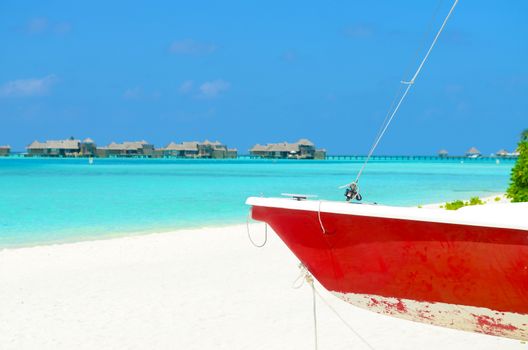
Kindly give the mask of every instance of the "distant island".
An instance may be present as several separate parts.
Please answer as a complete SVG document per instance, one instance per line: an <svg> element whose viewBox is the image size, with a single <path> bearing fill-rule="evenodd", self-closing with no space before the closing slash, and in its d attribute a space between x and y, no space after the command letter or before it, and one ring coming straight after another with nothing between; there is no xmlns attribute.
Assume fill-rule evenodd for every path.
<svg viewBox="0 0 528 350"><path fill-rule="evenodd" d="M517 158L519 155L519 151L518 149L513 152L509 152L505 149L501 149L491 156L493 156L503 158ZM475 147L472 147L466 151L465 156L465 157L473 159L482 157L482 155L480 151ZM450 156L447 150L443 149L438 152L438 157L442 158L446 158Z"/></svg>
<svg viewBox="0 0 528 350"><path fill-rule="evenodd" d="M121 157L154 158L172 157L187 158L211 158L220 159L237 157L237 149L230 148L218 141L212 142L208 140L201 142L196 141L179 143L172 142L163 148L157 148L152 144L144 140L140 141L127 141L120 143L113 142L106 146L102 147L98 147L93 140L89 138L82 140L71 138L64 140L50 140L43 142L35 141L28 146L26 156L31 157L96 157L100 158Z"/></svg>
<svg viewBox="0 0 528 350"><path fill-rule="evenodd" d="M144 140L138 141L127 141L120 143L113 142L106 146L98 147L93 139L88 138L82 140L71 137L69 139L59 140L49 140L42 142L36 140L26 147L27 152L23 156L30 157L70 157L107 158L118 157L141 158L192 158L221 159L238 158L238 152L237 148L231 148L219 141L212 142L208 140L202 142L196 141L187 141L179 143L171 142L163 148L157 148L152 144ZM308 139L301 139L294 143L285 142L268 144L264 146L258 144L249 150L251 157L283 159L326 159L326 149L316 149L315 145ZM0 156L10 156L10 146L0 146Z"/></svg>
<svg viewBox="0 0 528 350"><path fill-rule="evenodd" d="M234 148L230 148L225 144L219 141L186 141L179 143L171 142L164 147L157 148L152 144L144 140L138 141L126 141L119 143L113 142L105 146L99 147L90 137L82 140L72 137L61 140L34 141L26 147L26 152L20 155L26 157L109 158L177 158L200 159L233 159L239 157L238 150ZM302 138L292 143L287 142L256 144L248 150L250 158L274 159L341 160L356 160L365 157L361 155L327 155L326 149L318 148L310 139ZM519 157L519 149L512 152L502 149L486 158L476 147L471 147L462 155L451 156L447 150L442 149L437 153L437 157L431 156L400 156L378 155L372 159L383 159L420 160L433 158L450 159L473 159L488 158L515 159ZM10 156L12 154L10 145L0 145L0 157Z"/></svg>
<svg viewBox="0 0 528 350"><path fill-rule="evenodd" d="M272 143L265 145L257 144L250 149L250 155L255 157L279 159L326 159L326 149L316 149L314 143L307 139L301 139L294 143L283 142L281 143Z"/></svg>

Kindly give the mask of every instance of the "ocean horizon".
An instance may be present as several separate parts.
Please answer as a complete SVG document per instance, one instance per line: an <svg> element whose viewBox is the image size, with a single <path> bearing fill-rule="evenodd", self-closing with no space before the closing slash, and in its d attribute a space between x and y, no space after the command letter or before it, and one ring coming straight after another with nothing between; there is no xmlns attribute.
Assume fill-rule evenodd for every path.
<svg viewBox="0 0 528 350"><path fill-rule="evenodd" d="M216 160L206 159L181 159L171 158L155 159L97 158L91 166L86 158L25 158L15 157L0 158L0 248L68 242L209 226L219 226L244 223L249 209L244 203L248 196L279 196L283 193L299 193L315 195L321 200L344 200L343 190L338 187L353 180L362 164L362 160L278 160L241 158ZM361 191L364 201L390 205L411 206L469 198L473 196L489 196L506 191L514 160L504 159L497 163L495 159L469 160L432 158L423 160L389 159L376 159L370 162L361 178Z"/></svg>

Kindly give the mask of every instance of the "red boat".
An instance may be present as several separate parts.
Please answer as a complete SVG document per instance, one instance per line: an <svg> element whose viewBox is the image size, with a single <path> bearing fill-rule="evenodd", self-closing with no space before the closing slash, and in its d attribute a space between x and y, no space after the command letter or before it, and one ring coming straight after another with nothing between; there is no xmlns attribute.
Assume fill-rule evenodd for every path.
<svg viewBox="0 0 528 350"><path fill-rule="evenodd" d="M388 315L441 326L524 340L528 340L528 203L495 204L467 207L455 211L307 200L300 197L294 199L249 197L246 203L252 206L252 219L266 222L324 287L340 298L354 305Z"/></svg>

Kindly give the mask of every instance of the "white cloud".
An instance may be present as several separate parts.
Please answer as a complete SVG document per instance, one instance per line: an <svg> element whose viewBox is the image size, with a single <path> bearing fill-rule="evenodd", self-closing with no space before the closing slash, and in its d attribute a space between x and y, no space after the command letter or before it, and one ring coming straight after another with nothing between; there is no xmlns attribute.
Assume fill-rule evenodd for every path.
<svg viewBox="0 0 528 350"><path fill-rule="evenodd" d="M10 81L0 86L0 97L12 97L31 96L35 96L44 95L50 92L51 88L58 80L56 76L52 74L42 78L21 79Z"/></svg>
<svg viewBox="0 0 528 350"><path fill-rule="evenodd" d="M69 22L59 22L54 25L53 29L56 34L66 34L70 32L72 28L72 24Z"/></svg>
<svg viewBox="0 0 528 350"><path fill-rule="evenodd" d="M133 87L135 88L130 88L124 91L123 98L128 99L137 99L141 97L142 93L142 91L140 87Z"/></svg>
<svg viewBox="0 0 528 350"><path fill-rule="evenodd" d="M39 18L34 18L28 21L23 28L26 33L30 34L53 33L61 35L66 34L71 31L72 26L70 22L65 21L59 22L50 21L48 18L42 17L37 17Z"/></svg>
<svg viewBox="0 0 528 350"><path fill-rule="evenodd" d="M223 80L216 80L212 81L204 82L199 88L202 97L208 97L210 98L218 96L221 93L227 91L230 87L230 83Z"/></svg>
<svg viewBox="0 0 528 350"><path fill-rule="evenodd" d="M183 94L186 94L192 91L194 84L195 83L191 80L187 80L182 83L179 88L178 91Z"/></svg>
<svg viewBox="0 0 528 350"><path fill-rule="evenodd" d="M144 101L155 100L159 99L161 97L161 93L160 92L156 90L152 90L150 91L143 88L139 86L135 86L137 87L132 87L125 90L122 96L124 99L131 100L140 100Z"/></svg>
<svg viewBox="0 0 528 350"><path fill-rule="evenodd" d="M375 32L375 30L373 26L365 24L356 24L345 28L344 31L345 36L352 37L350 38L364 39L369 38L374 36Z"/></svg>
<svg viewBox="0 0 528 350"><path fill-rule="evenodd" d="M335 102L337 100L337 96L333 93L328 93L325 97L326 100L330 102Z"/></svg>
<svg viewBox="0 0 528 350"><path fill-rule="evenodd" d="M296 52L292 50L288 50L282 54L282 59L287 62L292 62L297 60L297 56Z"/></svg>
<svg viewBox="0 0 528 350"><path fill-rule="evenodd" d="M39 33L45 31L48 27L48 20L45 18L35 18L33 19L32 19L27 23L26 28L27 32L31 34Z"/></svg>
<svg viewBox="0 0 528 350"><path fill-rule="evenodd" d="M471 110L471 106L468 101L459 101L456 106L456 111L460 113L465 114L469 113Z"/></svg>
<svg viewBox="0 0 528 350"><path fill-rule="evenodd" d="M197 42L191 39L185 39L183 40L175 41L170 45L169 50L172 53L177 54L198 55L205 54L209 54L217 50L217 46L209 43L203 43Z"/></svg>

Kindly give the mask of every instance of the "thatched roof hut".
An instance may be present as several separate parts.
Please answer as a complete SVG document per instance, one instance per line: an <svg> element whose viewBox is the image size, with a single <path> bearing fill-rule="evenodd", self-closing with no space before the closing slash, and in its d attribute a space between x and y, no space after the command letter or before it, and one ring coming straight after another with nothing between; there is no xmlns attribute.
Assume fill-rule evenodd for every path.
<svg viewBox="0 0 528 350"><path fill-rule="evenodd" d="M141 141L126 141L122 143L118 143L114 142L110 143L109 145L105 147L104 147L99 148L105 150L124 151L135 151L142 150L146 145L150 145L149 143L143 140Z"/></svg>
<svg viewBox="0 0 528 350"><path fill-rule="evenodd" d="M322 154L327 152L323 150L316 150L314 145L309 139L300 139L294 143L283 142L279 143L271 143L264 145L256 144L249 150L252 155L270 158L292 158L313 159L316 151Z"/></svg>
<svg viewBox="0 0 528 350"><path fill-rule="evenodd" d="M296 143L296 144L306 146L314 146L314 143L307 139L302 138L304 139L299 139Z"/></svg>
<svg viewBox="0 0 528 350"><path fill-rule="evenodd" d="M498 151L494 154L497 156L498 156L502 157L510 155L509 154L508 150L502 149Z"/></svg>
<svg viewBox="0 0 528 350"><path fill-rule="evenodd" d="M11 148L9 145L0 145L0 156L9 156Z"/></svg>
<svg viewBox="0 0 528 350"><path fill-rule="evenodd" d="M183 142L179 144L177 144L174 142L172 142L166 146L163 150L168 151L198 151L198 147L199 143L200 142L194 141L190 142Z"/></svg>
<svg viewBox="0 0 528 350"><path fill-rule="evenodd" d="M471 148L467 150L466 155L466 156L471 157L477 157L481 155L480 151L475 147L471 147Z"/></svg>
<svg viewBox="0 0 528 350"><path fill-rule="evenodd" d="M29 150L54 149L66 150L70 151L79 150L80 140L70 139L66 140L49 140L45 142L34 141L26 148Z"/></svg>

